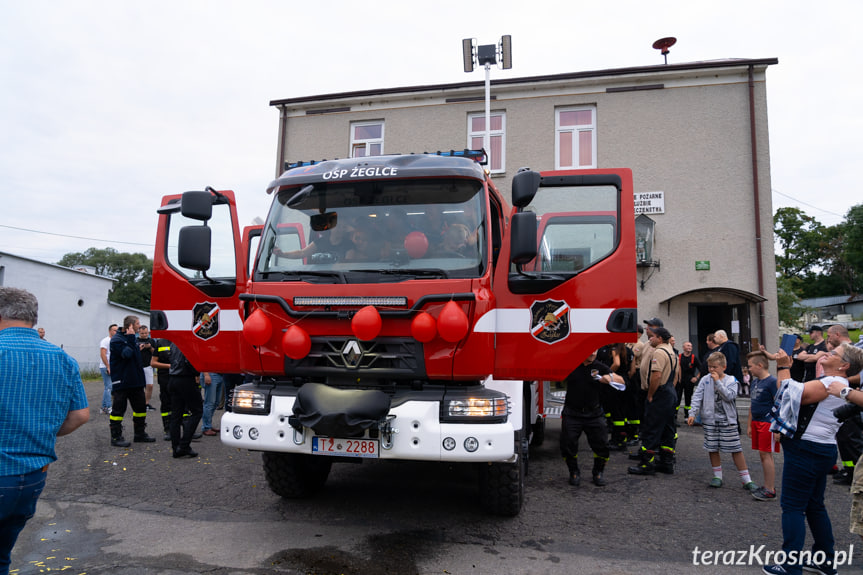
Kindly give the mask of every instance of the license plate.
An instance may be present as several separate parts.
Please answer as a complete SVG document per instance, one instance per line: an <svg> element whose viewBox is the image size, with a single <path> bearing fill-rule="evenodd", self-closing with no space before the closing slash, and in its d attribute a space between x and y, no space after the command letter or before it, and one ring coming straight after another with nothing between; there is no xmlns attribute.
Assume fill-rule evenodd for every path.
<svg viewBox="0 0 863 575"><path fill-rule="evenodd" d="M314 436L312 439L312 453L318 455L341 456L347 457L374 458L378 458L379 445L377 440L365 439L345 439Z"/></svg>

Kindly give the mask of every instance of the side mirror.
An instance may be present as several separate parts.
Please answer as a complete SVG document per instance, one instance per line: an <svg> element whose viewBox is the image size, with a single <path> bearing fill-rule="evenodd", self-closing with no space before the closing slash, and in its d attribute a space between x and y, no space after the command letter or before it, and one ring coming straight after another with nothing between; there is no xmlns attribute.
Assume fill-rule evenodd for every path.
<svg viewBox="0 0 863 575"><path fill-rule="evenodd" d="M530 170L520 172L515 175L512 181L512 201L514 206L520 209L527 207L532 201L538 190L541 179L540 173Z"/></svg>
<svg viewBox="0 0 863 575"><path fill-rule="evenodd" d="M207 191L190 191L183 193L181 201L181 212L183 216L192 219L207 222L212 216L212 211L213 195Z"/></svg>
<svg viewBox="0 0 863 575"><path fill-rule="evenodd" d="M178 239L178 264L183 268L201 271L206 271L210 268L211 262L211 228L204 226L185 226L180 229Z"/></svg>
<svg viewBox="0 0 863 575"><path fill-rule="evenodd" d="M512 215L511 230L511 247L510 258L511 262L519 265L523 265L534 259L537 254L537 223L536 214L532 212L519 212Z"/></svg>

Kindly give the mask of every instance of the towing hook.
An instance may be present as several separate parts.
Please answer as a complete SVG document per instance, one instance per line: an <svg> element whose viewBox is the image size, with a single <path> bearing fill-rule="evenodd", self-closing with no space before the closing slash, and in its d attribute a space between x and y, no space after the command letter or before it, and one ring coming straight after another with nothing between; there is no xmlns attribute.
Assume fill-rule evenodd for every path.
<svg viewBox="0 0 863 575"><path fill-rule="evenodd" d="M398 428L393 428L391 424L396 417L395 415L389 414L384 420L379 421L378 426L381 438L381 448L388 450L393 448L393 435L399 433Z"/></svg>

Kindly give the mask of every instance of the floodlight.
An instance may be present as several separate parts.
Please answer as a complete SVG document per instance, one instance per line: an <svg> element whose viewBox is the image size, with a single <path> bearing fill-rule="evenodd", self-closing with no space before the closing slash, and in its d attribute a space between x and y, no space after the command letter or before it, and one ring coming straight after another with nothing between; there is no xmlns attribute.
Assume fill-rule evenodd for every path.
<svg viewBox="0 0 863 575"><path fill-rule="evenodd" d="M469 73L473 71L474 67L473 48L473 39L467 38L469 39L463 39L462 43L463 45L463 57L464 71Z"/></svg>
<svg viewBox="0 0 863 575"><path fill-rule="evenodd" d="M501 50L502 69L512 69L511 42L511 35L504 35L501 39L500 52Z"/></svg>

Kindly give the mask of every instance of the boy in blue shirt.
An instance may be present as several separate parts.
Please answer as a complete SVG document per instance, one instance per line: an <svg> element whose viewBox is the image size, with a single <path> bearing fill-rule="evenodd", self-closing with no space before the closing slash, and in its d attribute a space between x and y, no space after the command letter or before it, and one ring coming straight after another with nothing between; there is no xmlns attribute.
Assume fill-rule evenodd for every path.
<svg viewBox="0 0 863 575"><path fill-rule="evenodd" d="M752 450L758 451L763 469L764 479L764 485L751 493L756 500L763 501L771 501L776 499L775 484L775 472L774 453L780 452L779 434L770 433L770 422L768 415L773 404L778 388L777 378L768 372L769 362L765 353L761 351L748 353L747 358L749 372L753 378L751 382L751 402L747 434L751 439Z"/></svg>

